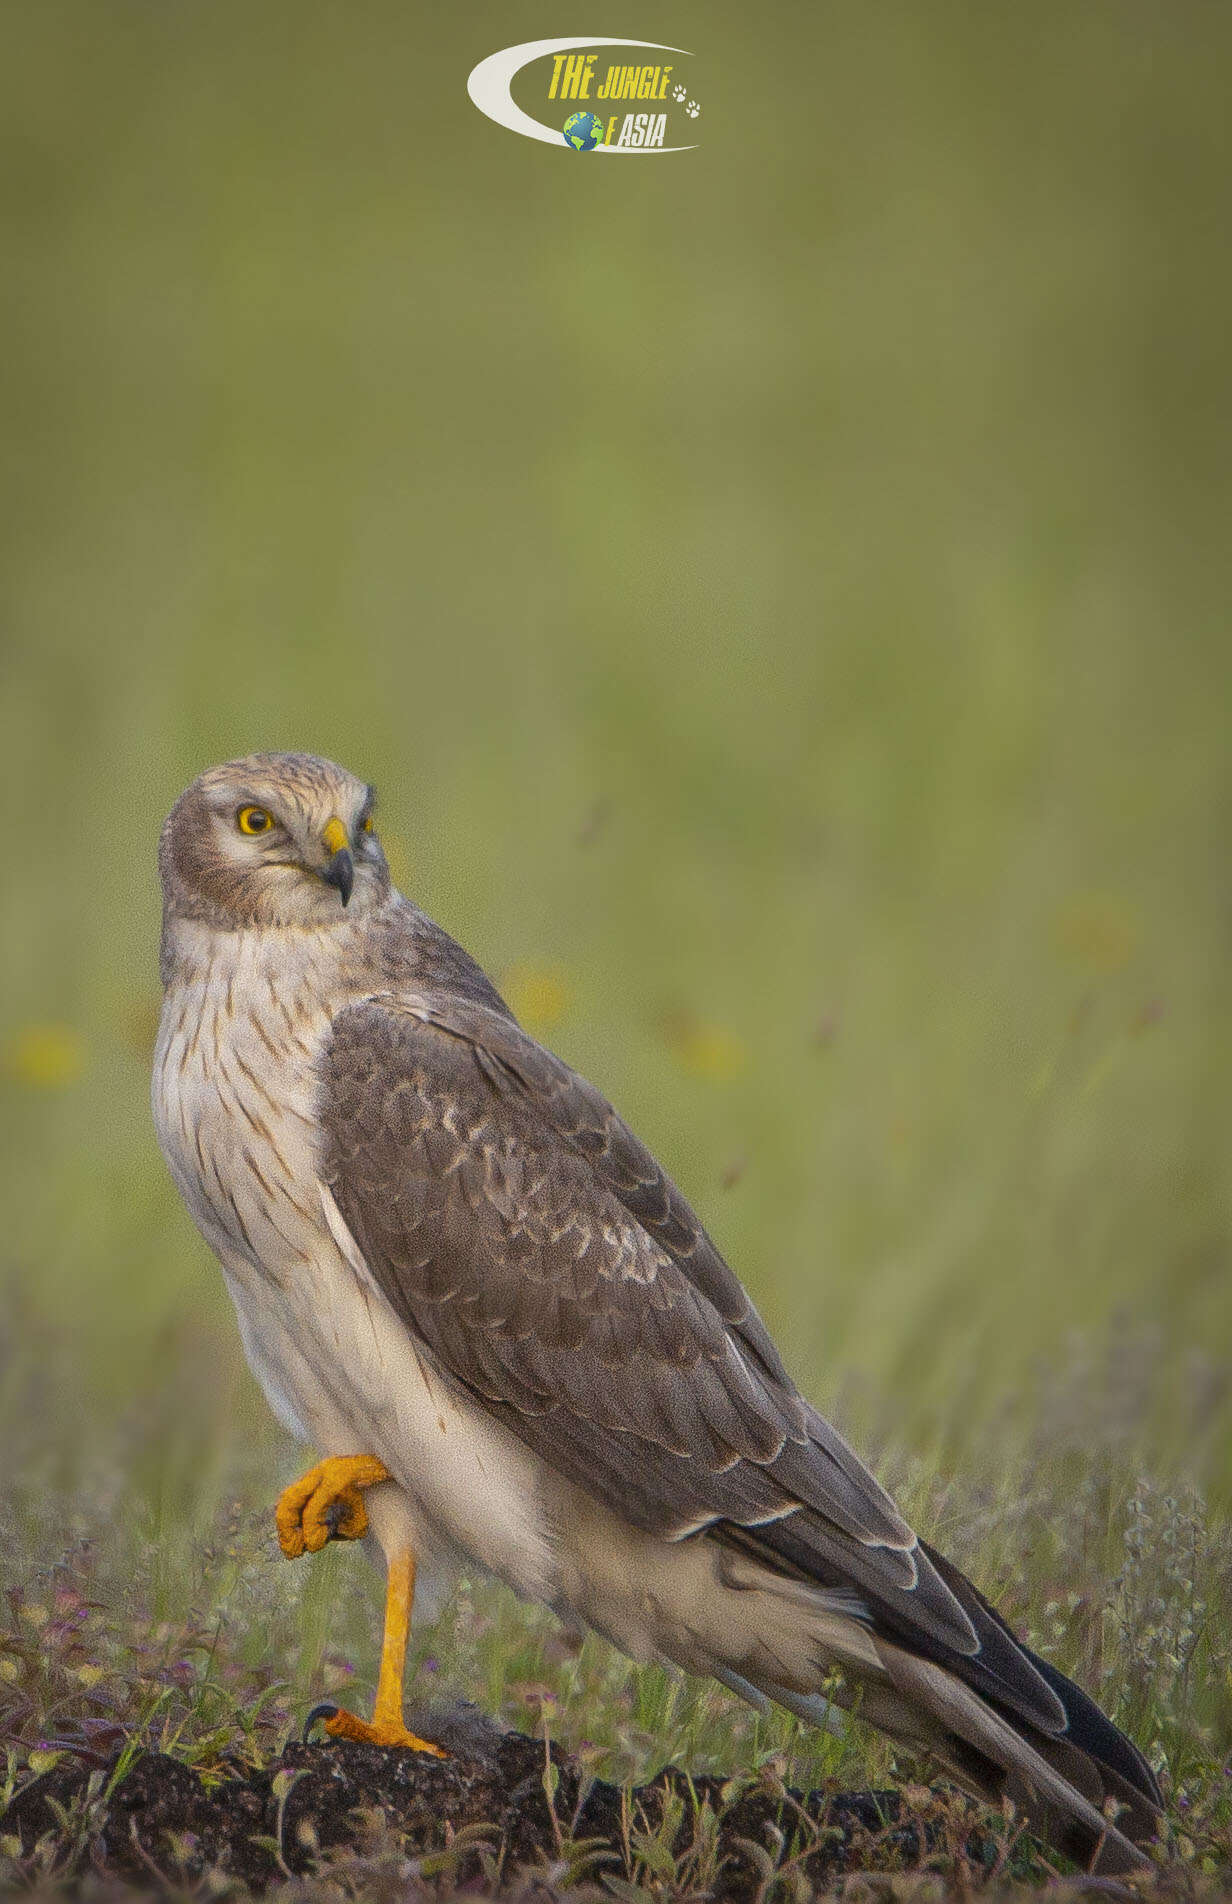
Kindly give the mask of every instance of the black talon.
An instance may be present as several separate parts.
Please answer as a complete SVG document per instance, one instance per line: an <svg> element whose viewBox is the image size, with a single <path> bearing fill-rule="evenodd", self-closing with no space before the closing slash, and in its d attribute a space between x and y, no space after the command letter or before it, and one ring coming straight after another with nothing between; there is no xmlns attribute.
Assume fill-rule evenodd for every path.
<svg viewBox="0 0 1232 1904"><path fill-rule="evenodd" d="M310 1743L310 1735L314 1726L321 1720L326 1720L335 1716L340 1708L329 1702L322 1702L312 1708L305 1719L302 1736L302 1743Z"/></svg>

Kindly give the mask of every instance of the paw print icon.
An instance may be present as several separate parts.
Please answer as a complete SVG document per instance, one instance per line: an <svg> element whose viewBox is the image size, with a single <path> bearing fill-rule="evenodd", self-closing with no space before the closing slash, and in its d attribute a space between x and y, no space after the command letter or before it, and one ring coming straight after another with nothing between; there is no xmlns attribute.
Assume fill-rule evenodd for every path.
<svg viewBox="0 0 1232 1904"><path fill-rule="evenodd" d="M691 119L695 119L699 116L701 109L699 104L696 100L690 99L686 107L686 113Z"/></svg>
<svg viewBox="0 0 1232 1904"><path fill-rule="evenodd" d="M687 96L686 88L682 85L678 84L672 90L672 97L678 103L683 103Z"/></svg>

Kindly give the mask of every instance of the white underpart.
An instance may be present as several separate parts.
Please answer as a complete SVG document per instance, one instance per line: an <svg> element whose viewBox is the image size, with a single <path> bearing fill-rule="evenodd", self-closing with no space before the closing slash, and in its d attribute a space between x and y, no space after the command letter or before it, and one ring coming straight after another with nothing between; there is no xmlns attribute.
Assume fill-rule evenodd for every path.
<svg viewBox="0 0 1232 1904"><path fill-rule="evenodd" d="M416 1612L431 1615L462 1560L489 1570L520 1593L581 1617L638 1660L662 1660L807 1700L819 1690L826 1659L882 1680L882 1659L847 1596L807 1591L705 1541L666 1542L639 1531L551 1469L460 1388L433 1368L378 1289L319 1172L315 1065L333 1011L360 992L347 980L360 921L325 930L215 932L195 924L174 927L175 970L166 997L154 1067L153 1102L159 1141L184 1200L227 1275L247 1359L280 1422L322 1454L375 1453L397 1480L367 1493L373 1532L386 1554L410 1543L419 1559Z"/></svg>

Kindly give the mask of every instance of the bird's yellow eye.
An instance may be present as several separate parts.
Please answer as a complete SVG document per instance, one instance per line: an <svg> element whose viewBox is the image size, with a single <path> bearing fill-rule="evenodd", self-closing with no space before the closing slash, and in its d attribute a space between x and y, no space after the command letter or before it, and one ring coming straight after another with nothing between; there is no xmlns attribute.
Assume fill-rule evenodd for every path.
<svg viewBox="0 0 1232 1904"><path fill-rule="evenodd" d="M237 816L237 824L241 832L248 835L261 834L271 829L274 823L271 815L264 809L255 805L246 805L239 810Z"/></svg>
<svg viewBox="0 0 1232 1904"><path fill-rule="evenodd" d="M373 830L373 818L370 813L363 818L361 830L366 833L371 833Z"/></svg>

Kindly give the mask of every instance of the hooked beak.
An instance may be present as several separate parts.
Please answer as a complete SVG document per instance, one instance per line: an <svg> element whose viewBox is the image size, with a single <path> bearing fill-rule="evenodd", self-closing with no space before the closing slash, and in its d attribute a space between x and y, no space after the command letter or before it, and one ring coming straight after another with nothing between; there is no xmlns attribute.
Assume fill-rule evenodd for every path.
<svg viewBox="0 0 1232 1904"><path fill-rule="evenodd" d="M352 893L354 881L354 864L345 827L336 816L329 820L323 832L322 842L330 857L320 876L339 892L343 907L347 905Z"/></svg>

